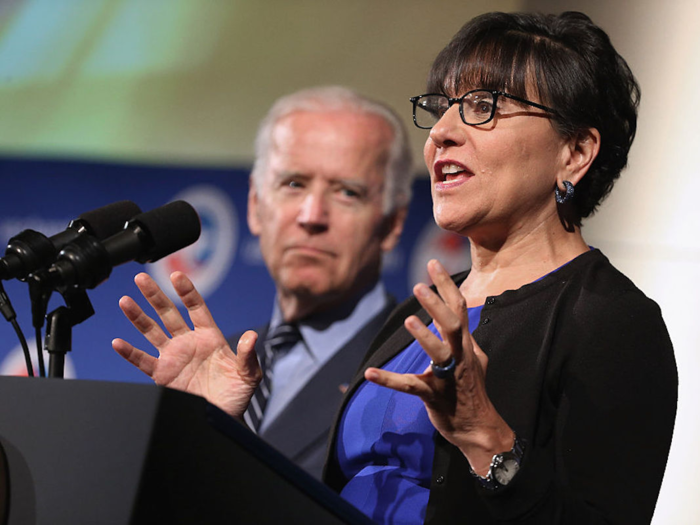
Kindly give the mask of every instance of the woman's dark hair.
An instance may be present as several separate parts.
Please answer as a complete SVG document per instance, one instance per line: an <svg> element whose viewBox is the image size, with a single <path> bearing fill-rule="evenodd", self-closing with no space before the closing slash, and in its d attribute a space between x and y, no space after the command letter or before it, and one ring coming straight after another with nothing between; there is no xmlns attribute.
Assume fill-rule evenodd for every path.
<svg viewBox="0 0 700 525"><path fill-rule="evenodd" d="M640 89L625 60L614 49L607 34L582 13L567 12L560 15L513 13L490 13L479 16L466 23L434 61L428 79L428 91L458 96L468 89L482 88L502 90L523 98L537 96L542 103L556 110L554 124L561 135L570 138L589 128L596 128L601 136L600 151L586 175L578 182L573 202L577 223L592 214L609 192L627 162L628 152L635 135Z"/></svg>

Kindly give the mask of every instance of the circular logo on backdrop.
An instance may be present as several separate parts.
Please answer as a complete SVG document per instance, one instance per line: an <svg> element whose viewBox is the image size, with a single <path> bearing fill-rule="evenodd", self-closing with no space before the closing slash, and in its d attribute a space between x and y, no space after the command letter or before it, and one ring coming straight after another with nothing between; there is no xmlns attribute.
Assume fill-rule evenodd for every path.
<svg viewBox="0 0 700 525"><path fill-rule="evenodd" d="M238 239L238 222L235 207L229 196L222 189L209 185L200 185L190 187L176 195L172 200L184 200L193 206L199 215L201 223L201 235L195 243L148 266L148 272L171 299L175 300L177 297L170 284L169 275L176 270L183 271L192 280L200 294L205 297L217 289L226 276L232 264Z"/></svg>
<svg viewBox="0 0 700 525"><path fill-rule="evenodd" d="M468 239L440 228L435 223L430 222L421 231L415 244L411 258L408 275L409 280L408 285L410 290L417 283L421 282L432 284L427 272L426 264L432 259L437 259L445 267L449 275L469 269L471 265L470 248Z"/></svg>

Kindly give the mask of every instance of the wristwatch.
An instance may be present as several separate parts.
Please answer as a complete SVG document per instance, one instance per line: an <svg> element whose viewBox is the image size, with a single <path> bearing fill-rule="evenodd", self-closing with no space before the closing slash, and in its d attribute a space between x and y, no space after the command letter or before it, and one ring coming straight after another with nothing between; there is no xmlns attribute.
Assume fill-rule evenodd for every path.
<svg viewBox="0 0 700 525"><path fill-rule="evenodd" d="M488 473L485 477L476 474L470 466L470 473L475 476L482 486L490 490L494 490L500 487L508 485L519 471L525 448L525 441L515 434L513 448L509 451L494 455L492 459Z"/></svg>

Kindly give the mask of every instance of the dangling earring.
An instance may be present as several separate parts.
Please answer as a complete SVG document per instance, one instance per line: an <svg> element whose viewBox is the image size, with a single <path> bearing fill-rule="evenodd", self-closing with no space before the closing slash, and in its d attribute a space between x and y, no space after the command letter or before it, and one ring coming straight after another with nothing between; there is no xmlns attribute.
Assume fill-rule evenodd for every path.
<svg viewBox="0 0 700 525"><path fill-rule="evenodd" d="M574 186L569 180L564 180L563 183L566 189L565 195L561 193L559 189L558 184L555 188L555 196L557 204L564 204L572 200L574 193Z"/></svg>

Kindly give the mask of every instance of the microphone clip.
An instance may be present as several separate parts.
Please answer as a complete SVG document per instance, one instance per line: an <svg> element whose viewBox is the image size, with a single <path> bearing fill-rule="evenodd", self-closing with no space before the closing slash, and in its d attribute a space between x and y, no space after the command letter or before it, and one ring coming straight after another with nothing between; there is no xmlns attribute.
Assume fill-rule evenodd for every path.
<svg viewBox="0 0 700 525"><path fill-rule="evenodd" d="M47 324L45 342L45 347L49 354L49 377L62 378L64 373L65 361L65 356L72 348L72 327L91 317L95 313L86 291L78 288L62 291L66 305L58 307L47 315Z"/></svg>

